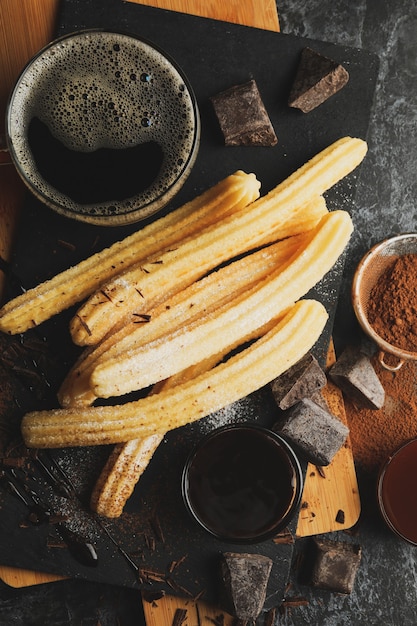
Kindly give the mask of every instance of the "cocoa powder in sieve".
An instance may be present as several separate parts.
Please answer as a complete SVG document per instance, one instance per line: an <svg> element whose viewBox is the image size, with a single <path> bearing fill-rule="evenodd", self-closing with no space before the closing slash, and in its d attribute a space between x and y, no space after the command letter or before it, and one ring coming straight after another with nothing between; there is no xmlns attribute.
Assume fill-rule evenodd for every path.
<svg viewBox="0 0 417 626"><path fill-rule="evenodd" d="M368 305L367 316L369 322L379 336L395 347L412 352L417 352L417 254L411 253L397 257L394 261L382 274L371 291Z"/></svg>

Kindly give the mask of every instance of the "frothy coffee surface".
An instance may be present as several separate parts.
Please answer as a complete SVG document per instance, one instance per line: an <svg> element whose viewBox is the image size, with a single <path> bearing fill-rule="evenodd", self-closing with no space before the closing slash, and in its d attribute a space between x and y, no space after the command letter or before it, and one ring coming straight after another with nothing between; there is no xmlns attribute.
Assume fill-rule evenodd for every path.
<svg viewBox="0 0 417 626"><path fill-rule="evenodd" d="M63 38L42 52L29 64L11 99L8 129L16 160L28 181L43 194L71 211L92 213L125 213L150 202L173 185L187 165L198 138L195 104L182 75L161 52L141 40L119 33L96 31L82 32ZM42 150L42 146L31 147L28 138L28 130L33 120L39 120L62 147L75 153L92 153L98 151L125 151L136 146L159 145L163 155L161 165L155 179L144 189L139 185L134 195L130 186L127 198L120 192L104 201L83 203L70 197L65 188L61 189L50 182L47 172L38 173L36 153ZM146 158L146 152L136 164L139 181L141 164ZM48 161L48 155L43 155L43 162Z"/></svg>

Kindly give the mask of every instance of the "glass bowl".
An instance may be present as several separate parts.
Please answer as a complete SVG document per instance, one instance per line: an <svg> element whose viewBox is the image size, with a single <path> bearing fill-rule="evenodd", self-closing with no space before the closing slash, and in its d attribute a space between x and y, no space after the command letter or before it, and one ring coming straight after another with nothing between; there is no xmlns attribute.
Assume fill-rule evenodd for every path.
<svg viewBox="0 0 417 626"><path fill-rule="evenodd" d="M236 424L214 430L202 440L188 458L182 475L182 491L185 504L194 519L207 531L222 541L236 543L259 543L275 535L288 525L298 510L303 484L303 477L299 461L289 444L277 434L258 425Z"/></svg>
<svg viewBox="0 0 417 626"><path fill-rule="evenodd" d="M125 225L148 217L164 207L180 189L190 173L198 152L200 136L200 121L197 103L190 83L175 61L156 46L138 36L121 32L94 29L75 32L55 40L40 51L24 68L12 91L7 108L6 137L11 158L25 184L36 197L55 211L71 218L99 225Z"/></svg>

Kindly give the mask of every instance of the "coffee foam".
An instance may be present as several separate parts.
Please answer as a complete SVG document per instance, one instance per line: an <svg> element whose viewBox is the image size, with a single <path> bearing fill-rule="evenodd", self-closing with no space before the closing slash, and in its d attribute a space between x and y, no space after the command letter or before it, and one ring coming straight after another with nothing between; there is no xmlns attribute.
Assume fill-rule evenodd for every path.
<svg viewBox="0 0 417 626"><path fill-rule="evenodd" d="M82 31L57 41L40 53L26 68L12 95L9 108L9 135L15 160L26 178L40 193L66 208L76 212L115 213L115 204L110 198L108 203L97 205L80 205L59 192L39 175L27 141L27 131L31 120L36 117L46 124L53 135L71 150L88 152L103 148L121 149L155 140L162 147L164 158L160 172L152 184L138 196L117 202L117 213L124 213L150 202L170 188L185 169L198 141L198 115L193 98L182 75L163 54L145 42L125 34L101 31Z"/></svg>

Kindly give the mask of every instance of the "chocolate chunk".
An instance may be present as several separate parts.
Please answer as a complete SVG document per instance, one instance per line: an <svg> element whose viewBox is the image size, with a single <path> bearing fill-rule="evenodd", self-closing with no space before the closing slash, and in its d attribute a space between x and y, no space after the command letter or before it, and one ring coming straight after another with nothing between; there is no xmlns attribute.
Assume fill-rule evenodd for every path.
<svg viewBox="0 0 417 626"><path fill-rule="evenodd" d="M268 114L262 100L255 79L243 84L234 86L210 98L212 103L224 137L225 145L232 146L243 145L272 146L277 143L277 138Z"/></svg>
<svg viewBox="0 0 417 626"><path fill-rule="evenodd" d="M384 405L385 399L385 391L378 377L369 357L353 346L349 346L343 352L336 362L329 370L329 376L340 389L360 407L374 409L379 409Z"/></svg>
<svg viewBox="0 0 417 626"><path fill-rule="evenodd" d="M175 612L174 617L172 624L172 626L182 626L185 622L187 618L187 609L179 608L177 608Z"/></svg>
<svg viewBox="0 0 417 626"><path fill-rule="evenodd" d="M356 575L360 564L362 551L360 545L325 539L313 538L314 551L312 568L309 583L312 587L327 589L331 591L345 594L349 594L352 592Z"/></svg>
<svg viewBox="0 0 417 626"><path fill-rule="evenodd" d="M316 465L321 466L329 465L335 455L345 442L349 432L348 427L338 418L317 403L308 398L304 398L294 406L284 412L282 416L273 429L294 444L303 454L307 460Z"/></svg>
<svg viewBox="0 0 417 626"><path fill-rule="evenodd" d="M302 52L300 60L292 87L290 93L288 101L289 106L295 108L299 109L305 113L309 112L321 104L345 86L349 79L349 75L345 68L333 60L316 52L307 46Z"/></svg>
<svg viewBox="0 0 417 626"><path fill-rule="evenodd" d="M316 392L323 388L327 383L326 376L315 357L311 353L307 353L304 357L280 376L271 382L271 387L274 398L278 405L283 410L288 409L299 401L304 398L313 396Z"/></svg>
<svg viewBox="0 0 417 626"><path fill-rule="evenodd" d="M228 552L223 554L221 566L221 573L230 606L230 611L239 619L243 621L255 621L261 612L263 608L266 596L266 590L272 566L272 560L264 555L257 554L235 553Z"/></svg>

